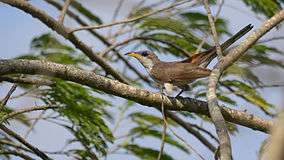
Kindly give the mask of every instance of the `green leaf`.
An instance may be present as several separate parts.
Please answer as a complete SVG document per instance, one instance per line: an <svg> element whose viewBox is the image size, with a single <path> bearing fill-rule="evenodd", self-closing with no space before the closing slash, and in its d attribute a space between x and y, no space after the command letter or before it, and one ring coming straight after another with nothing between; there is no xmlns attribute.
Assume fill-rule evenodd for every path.
<svg viewBox="0 0 284 160"><path fill-rule="evenodd" d="M147 125L156 124L161 124L159 125L163 124L163 119L159 117L152 115L140 112L134 112L127 116L130 117L135 123L142 124L149 124ZM167 120L168 124L175 126L177 126L177 124L173 121L169 119Z"/></svg>
<svg viewBox="0 0 284 160"><path fill-rule="evenodd" d="M268 109L273 108L274 108L274 106L266 101L266 100L262 98L256 90L247 84L243 82L236 80L226 80L222 82L223 85L228 86L232 89L233 89L233 93L247 101L257 106L258 106L267 111Z"/></svg>
<svg viewBox="0 0 284 160"><path fill-rule="evenodd" d="M72 1L71 6L79 12L79 13L83 15L90 20L90 21L95 22L98 24L102 24L102 20L97 16L89 10L82 5L82 4L77 1Z"/></svg>
<svg viewBox="0 0 284 160"><path fill-rule="evenodd" d="M146 36L157 40L156 42L163 41L164 41L176 46L181 49L185 50L189 52L194 52L196 48L196 46L191 43L180 36L176 35L173 35L165 33L152 33L154 34L149 34ZM167 53L165 52L171 53L175 55L179 56L183 55L179 49L175 48L174 47L170 45L166 45L166 47L164 43L161 43L164 45L156 44L158 43L152 43L155 42L155 40L153 40L153 42L148 42L147 44L151 44L150 43L156 47L151 49L153 49L158 48L163 51L165 51L161 53ZM151 45L148 45L149 48L151 48Z"/></svg>
<svg viewBox="0 0 284 160"><path fill-rule="evenodd" d="M149 137L153 137L158 139L162 139L162 135L161 131L153 130L155 129L150 129L149 127L145 126L137 126L139 127L132 128L129 133L135 135L135 134L139 134L138 137L143 138L148 136ZM166 134L165 143L167 143L178 148L179 149L187 153L190 153L186 147L185 147L181 144L172 138L170 135Z"/></svg>
<svg viewBox="0 0 284 160"><path fill-rule="evenodd" d="M235 135L238 131L237 125L236 125L232 123L226 122L226 126L228 127L226 127L231 135Z"/></svg>
<svg viewBox="0 0 284 160"><path fill-rule="evenodd" d="M244 3L248 6L250 6L255 13L261 13L267 17L271 17L276 13L282 9L281 4L280 5L281 1L283 4L283 1L277 0L243 0Z"/></svg>
<svg viewBox="0 0 284 160"><path fill-rule="evenodd" d="M26 126L29 127L31 124L28 117L24 114L19 114L15 116L14 115L13 120L17 121ZM16 111L15 110L11 108L6 106L7 107L4 107L2 111L0 113L0 118L1 116L0 121L4 120L1 118L8 114L14 112L12 111ZM13 119L9 119L9 121L11 120Z"/></svg>
<svg viewBox="0 0 284 160"><path fill-rule="evenodd" d="M228 97L223 95L219 92L215 94L217 94L218 101L219 100L225 103L232 105L237 105L237 102ZM202 91L204 92L201 92L195 95L195 98L206 97L206 91Z"/></svg>
<svg viewBox="0 0 284 160"><path fill-rule="evenodd" d="M217 96L219 100L225 103L232 105L235 105L233 106L237 105L237 102L226 96L222 95L219 93L217 93Z"/></svg>
<svg viewBox="0 0 284 160"><path fill-rule="evenodd" d="M251 82L249 83L254 84L258 85L262 84L262 83L256 75L247 67L242 67L238 65L235 64L231 66L224 72L223 76L224 75L228 76L232 75L237 76L241 78L246 81Z"/></svg>
<svg viewBox="0 0 284 160"><path fill-rule="evenodd" d="M144 7L138 8L129 14L128 18L133 18L144 15L152 11L152 8L150 7L146 7L148 6Z"/></svg>
<svg viewBox="0 0 284 160"><path fill-rule="evenodd" d="M189 26L190 28L203 31L203 32L207 32L210 31L210 27L207 14L206 14L199 12L188 12L181 14L181 15L185 21ZM223 33L228 35L232 35L228 32L227 23L224 19L222 19L218 18L215 23L215 26L218 33Z"/></svg>
<svg viewBox="0 0 284 160"><path fill-rule="evenodd" d="M90 61L86 56L81 54L77 54L73 48L69 46L64 44L57 39L56 39L52 34L48 33L34 38L31 43L31 47L32 51L34 51L37 53L34 53L23 55L15 58L20 59L30 59L45 60L52 61L57 63L68 64L77 65L82 64L89 65Z"/></svg>
<svg viewBox="0 0 284 160"><path fill-rule="evenodd" d="M149 148L145 147L142 147L138 145L132 144L126 144L128 145L124 145L124 148L132 153L138 157L143 160L156 160L158 156L159 152L159 151ZM171 156L167 154L163 154L161 159L166 160L173 160L175 159L171 157Z"/></svg>
<svg viewBox="0 0 284 160"><path fill-rule="evenodd" d="M259 66L263 65L279 67L283 68L284 66L282 62L278 60L275 60L270 58L270 54L276 53L282 56L283 55L283 51L273 47L269 47L265 45L261 44L257 44L259 45L254 45L248 52L248 54L247 54L241 58L241 61L252 65L253 66Z"/></svg>
<svg viewBox="0 0 284 160"><path fill-rule="evenodd" d="M31 49L38 50L46 51L49 50L55 49L68 52L74 52L75 50L73 48L63 44L58 40L50 33L45 33L47 34L41 34L43 35L33 38L33 39L30 45Z"/></svg>
<svg viewBox="0 0 284 160"><path fill-rule="evenodd" d="M100 98L97 98L92 95L91 94L90 90L80 85L60 80L55 80L55 84L52 88L47 91L45 96L42 97L42 99L46 104L50 104L55 105L59 107L58 112L63 116L69 119L72 124L72 127L64 125L64 127L68 129L76 137L75 141L77 141L90 148L95 148L99 153L106 154L107 142L112 142L114 138L111 131L105 123L102 116L107 114L105 108L105 107L110 105L108 102Z"/></svg>
<svg viewBox="0 0 284 160"><path fill-rule="evenodd" d="M202 40L199 38L193 35L191 30L183 23L185 22L176 19L172 19L168 17L161 17L157 18L146 18L140 26L140 28L145 31L140 34L143 36L147 36L147 34L155 33L159 32L160 33L161 31L171 34L177 35L189 42L195 45L195 48L199 45ZM207 49L211 48L212 47L208 44L206 43L202 46Z"/></svg>

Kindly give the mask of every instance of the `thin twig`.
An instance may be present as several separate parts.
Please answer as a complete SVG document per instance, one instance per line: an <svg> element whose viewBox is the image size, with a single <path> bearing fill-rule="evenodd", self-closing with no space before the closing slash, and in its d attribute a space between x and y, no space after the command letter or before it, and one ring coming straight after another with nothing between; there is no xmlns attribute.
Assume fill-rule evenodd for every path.
<svg viewBox="0 0 284 160"><path fill-rule="evenodd" d="M0 110L3 109L3 108L7 103L14 91L15 91L17 87L16 83L15 85L14 83L10 89L7 94L1 102L0 109Z"/></svg>
<svg viewBox="0 0 284 160"><path fill-rule="evenodd" d="M129 68L131 70L136 74L137 74L139 78L140 78L144 81L148 83L150 82L146 76L145 76L129 63L124 57L119 54L118 50L114 49L111 51L113 51L117 54L118 58L120 58ZM95 37L99 39L102 43L108 47L112 46L112 45L108 40L108 39L93 30L86 30ZM79 24L86 27L87 23L83 21L80 17L73 12L69 10L67 11L67 15L73 19ZM62 6L60 4L53 0L45 0L45 1L53 6L59 10L63 9L62 8Z"/></svg>
<svg viewBox="0 0 284 160"><path fill-rule="evenodd" d="M173 130L169 127L169 129L173 134L173 135L179 139L192 151L197 155L198 155L198 156L201 160L205 160L205 158L200 154L199 154L197 150L196 150L189 144L180 136Z"/></svg>
<svg viewBox="0 0 284 160"><path fill-rule="evenodd" d="M2 81L6 81L12 83L20 83L24 84L39 85L51 85L55 83L50 80L46 79L35 79L31 77L13 77L5 76L1 76L0 78L0 82Z"/></svg>
<svg viewBox="0 0 284 160"><path fill-rule="evenodd" d="M201 50L206 41L209 36L208 32L207 34L206 32L204 36L202 39L202 40L198 46L194 54L198 54ZM224 0L219 0L221 1L218 8L217 12L214 18L213 17L214 22L216 22L221 12L222 8L224 4Z"/></svg>
<svg viewBox="0 0 284 160"><path fill-rule="evenodd" d="M210 136L212 138L218 143L219 143L217 138L211 134L211 133L204 129L196 125L192 124L189 123L184 121L179 117L173 113L169 111L166 111L166 115L180 125L187 131L195 137L210 150L213 152L217 151L216 150L216 147L205 138L201 133L194 129L195 128L204 132Z"/></svg>
<svg viewBox="0 0 284 160"><path fill-rule="evenodd" d="M115 9L114 13L112 17L111 23L115 22L116 19L118 15L120 10L121 10L123 2L125 1L123 0L119 0L117 7ZM112 27L111 27L108 32L108 36L106 37L111 37L112 31Z"/></svg>
<svg viewBox="0 0 284 160"><path fill-rule="evenodd" d="M221 47L219 41L218 35L216 30L214 18L213 18L209 5L208 0L203 0L203 3L205 8L207 12L209 22L213 38L217 52L218 57L221 58L222 56L222 52Z"/></svg>
<svg viewBox="0 0 284 160"><path fill-rule="evenodd" d="M256 42L259 43L264 43L278 40L283 40L284 38L284 36L280 36L278 37L274 37L262 40Z"/></svg>
<svg viewBox="0 0 284 160"><path fill-rule="evenodd" d="M16 150L7 150L1 149L0 151L0 155L13 155L19 157L20 157L25 160L35 160L28 155Z"/></svg>
<svg viewBox="0 0 284 160"><path fill-rule="evenodd" d="M64 23L64 19L69 6L72 2L72 0L66 0L62 9L60 16L58 20L58 21L62 26Z"/></svg>
<svg viewBox="0 0 284 160"><path fill-rule="evenodd" d="M153 41L165 44L174 48L177 50L181 51L182 54L188 57L192 56L191 55L191 53L184 49L174 44L167 41L166 41L159 39L151 37L146 37L138 36L134 36L136 37L129 38L121 42L119 42L108 47L105 51L101 52L100 56L105 57L107 53L108 53L114 49L118 48L117 47L125 45L131 42L139 40L142 41Z"/></svg>
<svg viewBox="0 0 284 160"><path fill-rule="evenodd" d="M0 129L6 133L8 135L14 138L20 142L28 148L30 149L38 156L42 159L45 160L50 160L52 159L48 157L44 152L40 151L40 150L29 143L23 138L19 135L13 131L9 129L5 126L1 124L0 125Z"/></svg>
<svg viewBox="0 0 284 160"><path fill-rule="evenodd" d="M49 106L35 106L26 108L22 108L14 111L4 116L3 117L0 122L1 123L20 114L22 114L28 112L41 110L52 109L56 108L58 107L47 105Z"/></svg>
<svg viewBox="0 0 284 160"><path fill-rule="evenodd" d="M165 8L150 12L140 16L128 19L122 20L123 21L118 21L113 23L101 25L95 26L87 26L76 28L71 30L70 33L71 33L82 30L97 29L99 29L112 26L121 24L133 22L155 14L168 10L191 1L192 0L188 0L184 1L178 2Z"/></svg>
<svg viewBox="0 0 284 160"><path fill-rule="evenodd" d="M160 152L159 152L157 160L161 160L164 150L165 141L166 137L167 125L168 127L165 113L163 99L164 101L163 94L163 89L161 86L161 98L162 102L161 105L161 109L163 120L163 129L162 138L162 142L160 148Z"/></svg>
<svg viewBox="0 0 284 160"><path fill-rule="evenodd" d="M129 84L130 84L129 80L119 73L119 72L106 62L106 60L96 54L91 47L90 47L85 43L78 39L78 37L73 34L70 34L69 31L70 29L64 26L59 24L57 21L42 10L32 5L27 1L19 0L12 0L14 1L8 0L0 0L0 2L2 2L11 6L19 9L31 15L35 18L39 19L42 22L52 30L56 31L59 34L71 42L74 46L80 50L91 60L95 62L99 65L108 73L118 80L124 83Z"/></svg>

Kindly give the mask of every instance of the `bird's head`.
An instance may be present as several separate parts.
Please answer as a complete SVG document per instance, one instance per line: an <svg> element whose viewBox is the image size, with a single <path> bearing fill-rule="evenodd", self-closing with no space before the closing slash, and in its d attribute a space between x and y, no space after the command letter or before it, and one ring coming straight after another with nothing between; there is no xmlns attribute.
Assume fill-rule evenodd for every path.
<svg viewBox="0 0 284 160"><path fill-rule="evenodd" d="M139 51L135 52L131 52L124 54L135 58L143 65L143 66L149 70L151 70L155 63L156 63L160 60L158 58L153 52L149 51Z"/></svg>

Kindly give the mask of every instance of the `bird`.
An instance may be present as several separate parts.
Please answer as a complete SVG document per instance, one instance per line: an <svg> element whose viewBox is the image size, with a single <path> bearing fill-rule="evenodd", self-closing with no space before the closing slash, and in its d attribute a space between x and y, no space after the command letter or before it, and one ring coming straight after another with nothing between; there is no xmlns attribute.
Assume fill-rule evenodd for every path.
<svg viewBox="0 0 284 160"><path fill-rule="evenodd" d="M162 87L161 89L165 88L167 94L171 94L175 85L182 90L175 96L177 97L181 95L183 91L188 89L189 87L188 85L198 79L208 77L212 71L210 69L206 68L209 64L217 55L217 51L216 47L212 47L212 48L206 51L195 54L191 56L186 59L179 61L175 61L169 62L161 61L156 54L149 50L135 51L129 52L124 55L127 55L136 58L144 67L148 72L151 78L156 82ZM222 52L243 36L250 31L254 27L250 24L243 28L222 44L220 45Z"/></svg>

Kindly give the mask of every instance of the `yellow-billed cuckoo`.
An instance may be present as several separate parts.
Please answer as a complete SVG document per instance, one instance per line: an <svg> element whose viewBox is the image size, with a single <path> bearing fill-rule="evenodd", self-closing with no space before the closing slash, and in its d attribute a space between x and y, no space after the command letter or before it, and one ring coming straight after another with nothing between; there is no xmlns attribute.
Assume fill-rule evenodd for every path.
<svg viewBox="0 0 284 160"><path fill-rule="evenodd" d="M165 87L167 93L171 93L174 85L182 89L182 90L177 96L181 94L184 89L188 88L188 84L191 83L197 79L206 77L210 75L211 70L206 68L211 61L217 56L216 51L216 47L212 47L212 48L206 51L193 55L187 59L181 61L165 62L160 60L153 52L149 51L144 51L132 52L126 53L126 55L134 57L144 66L150 75L156 82ZM221 45L222 52L226 49L236 41L239 39L254 27L250 24L249 24L234 35Z"/></svg>

